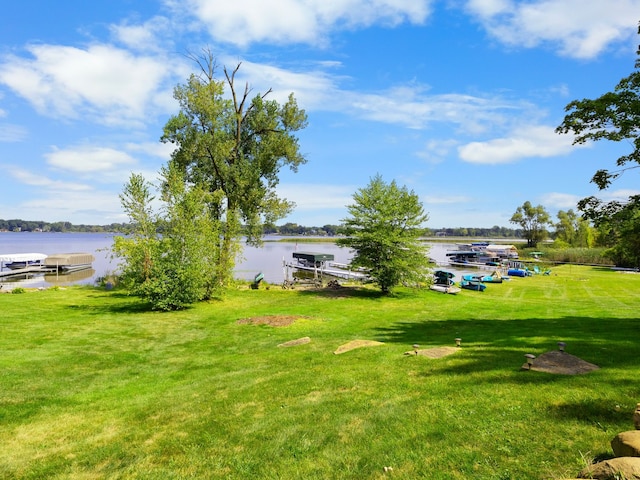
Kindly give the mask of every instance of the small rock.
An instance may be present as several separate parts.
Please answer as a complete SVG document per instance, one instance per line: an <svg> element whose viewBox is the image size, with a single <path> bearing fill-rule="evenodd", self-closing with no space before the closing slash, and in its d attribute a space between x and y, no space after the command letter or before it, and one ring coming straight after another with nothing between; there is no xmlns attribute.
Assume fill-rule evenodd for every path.
<svg viewBox="0 0 640 480"><path fill-rule="evenodd" d="M623 478L626 480L640 480L640 458L636 457L620 457L603 461L589 466L581 471L577 477L600 480L616 480Z"/></svg>
<svg viewBox="0 0 640 480"><path fill-rule="evenodd" d="M633 416L635 428L636 430L640 430L640 403L638 403L636 407L636 409Z"/></svg>
<svg viewBox="0 0 640 480"><path fill-rule="evenodd" d="M620 433L613 438L611 442L611 446L616 457L640 457L640 430L629 431Z"/></svg>

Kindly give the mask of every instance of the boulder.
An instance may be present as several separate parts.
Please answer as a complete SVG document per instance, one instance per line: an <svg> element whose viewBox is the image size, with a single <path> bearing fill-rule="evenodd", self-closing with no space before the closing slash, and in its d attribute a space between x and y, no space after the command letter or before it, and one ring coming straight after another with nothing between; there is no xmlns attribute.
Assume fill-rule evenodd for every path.
<svg viewBox="0 0 640 480"><path fill-rule="evenodd" d="M600 480L618 480L623 477L626 480L640 480L640 457L619 457L612 459L603 461L589 466L581 471L577 477Z"/></svg>
<svg viewBox="0 0 640 480"><path fill-rule="evenodd" d="M620 433L613 438L611 442L611 446L616 457L640 457L640 430L629 431Z"/></svg>

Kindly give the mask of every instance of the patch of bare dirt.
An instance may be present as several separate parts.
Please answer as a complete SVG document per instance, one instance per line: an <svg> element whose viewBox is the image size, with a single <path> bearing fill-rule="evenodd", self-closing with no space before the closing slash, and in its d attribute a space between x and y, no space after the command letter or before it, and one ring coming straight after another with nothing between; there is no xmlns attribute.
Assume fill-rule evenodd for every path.
<svg viewBox="0 0 640 480"><path fill-rule="evenodd" d="M291 347L306 344L311 342L311 338L309 337L303 337L301 338L282 343L277 346L279 347Z"/></svg>
<svg viewBox="0 0 640 480"><path fill-rule="evenodd" d="M409 351L405 352L405 355L413 355L424 356L435 359L442 358L453 354L459 351L461 348L453 347L434 347L434 348L414 350Z"/></svg>
<svg viewBox="0 0 640 480"><path fill-rule="evenodd" d="M290 315L269 315L265 316L261 316L248 318L239 319L236 324L266 325L276 327L281 327L288 326L292 324L297 320L307 318L309 317Z"/></svg>
<svg viewBox="0 0 640 480"><path fill-rule="evenodd" d="M583 374L598 369L598 366L585 361L575 356L568 353L557 350L542 354L534 359L531 368L531 370L549 373L569 375ZM522 368L527 369L526 363Z"/></svg>
<svg viewBox="0 0 640 480"><path fill-rule="evenodd" d="M384 345L384 343L382 342L366 340L354 340L337 348L334 354L341 354L346 352L357 348Z"/></svg>

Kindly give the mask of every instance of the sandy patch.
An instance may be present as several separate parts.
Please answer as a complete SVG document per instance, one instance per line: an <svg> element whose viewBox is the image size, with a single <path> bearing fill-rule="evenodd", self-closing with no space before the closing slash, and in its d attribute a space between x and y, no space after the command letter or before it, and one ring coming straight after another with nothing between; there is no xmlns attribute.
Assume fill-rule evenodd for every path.
<svg viewBox="0 0 640 480"><path fill-rule="evenodd" d="M557 350L542 354L534 359L530 370L556 374L573 375L586 373L600 368L596 365L592 364L568 353ZM528 369L527 364L523 364L523 369Z"/></svg>
<svg viewBox="0 0 640 480"><path fill-rule="evenodd" d="M416 351L412 350L405 352L405 355L413 355L424 356L435 359L442 358L453 354L459 351L461 348L453 347L433 347L435 348L424 349L420 349Z"/></svg>
<svg viewBox="0 0 640 480"><path fill-rule="evenodd" d="M268 316L263 316L240 319L236 322L239 324L263 325L267 325L275 327L279 327L288 326L294 323L296 320L308 318L303 316L285 315L266 315Z"/></svg>
<svg viewBox="0 0 640 480"><path fill-rule="evenodd" d="M286 342L283 343L278 345L278 347L291 347L304 344L310 343L311 341L310 337L303 337L298 339L297 339Z"/></svg>
<svg viewBox="0 0 640 480"><path fill-rule="evenodd" d="M346 352L357 348L384 345L384 343L382 342L366 340L355 340L340 346L333 354L341 354Z"/></svg>

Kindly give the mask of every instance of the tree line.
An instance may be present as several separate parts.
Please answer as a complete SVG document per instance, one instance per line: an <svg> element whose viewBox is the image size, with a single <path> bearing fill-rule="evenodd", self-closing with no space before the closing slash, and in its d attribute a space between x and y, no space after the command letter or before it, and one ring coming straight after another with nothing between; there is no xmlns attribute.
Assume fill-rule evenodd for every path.
<svg viewBox="0 0 640 480"><path fill-rule="evenodd" d="M51 222L16 219L0 219L0 231L15 232L89 232L93 233L108 232L126 232L129 227L127 223L113 223L106 225L73 224L67 221Z"/></svg>
<svg viewBox="0 0 640 480"><path fill-rule="evenodd" d="M113 223L106 225L74 224L68 221L52 222L12 219L6 220L0 219L0 231L17 232L78 232L99 233L103 232L118 233L129 233L134 227L131 223ZM525 232L521 229L515 229L506 227L494 226L490 228L481 227L433 228L425 228L425 237L459 237L482 238L525 238ZM342 225L334 224L328 224L321 226L306 226L291 222L288 222L280 225L270 224L264 224L262 231L263 235L312 236L323 236L332 237L344 234ZM242 225L240 230L244 232L246 227Z"/></svg>

